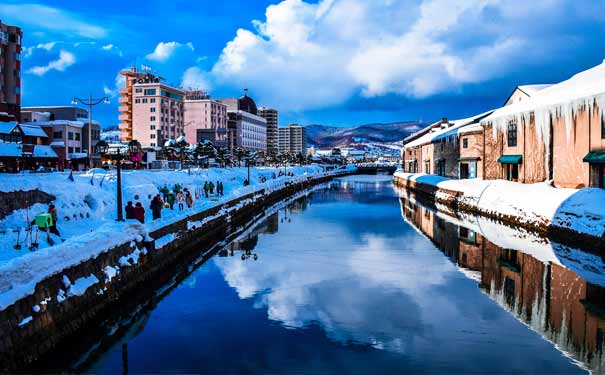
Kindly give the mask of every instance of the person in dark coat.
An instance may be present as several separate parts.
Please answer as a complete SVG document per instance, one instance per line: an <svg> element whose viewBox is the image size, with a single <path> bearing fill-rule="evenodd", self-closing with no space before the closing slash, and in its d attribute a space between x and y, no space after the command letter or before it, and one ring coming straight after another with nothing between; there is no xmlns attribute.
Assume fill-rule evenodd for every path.
<svg viewBox="0 0 605 375"><path fill-rule="evenodd" d="M153 220L161 218L161 213L164 203L161 198L159 194L152 199L150 206L151 211L152 209L152 214Z"/></svg>
<svg viewBox="0 0 605 375"><path fill-rule="evenodd" d="M171 210L173 210L174 205L176 198L176 197L173 191L170 191L167 197L167 202L169 205Z"/></svg>
<svg viewBox="0 0 605 375"><path fill-rule="evenodd" d="M145 211L141 203L139 202L137 202L135 206L133 208L133 214L135 219L140 221L142 223L146 222L145 221Z"/></svg>
<svg viewBox="0 0 605 375"><path fill-rule="evenodd" d="M133 203L132 201L128 201L126 206L125 209L126 219L135 219L134 212L135 206L134 208Z"/></svg>
<svg viewBox="0 0 605 375"><path fill-rule="evenodd" d="M48 213L51 214L53 225L48 228L50 233L52 233L60 237L60 234L57 228L57 220L58 218L56 206L52 204L50 204L48 209Z"/></svg>

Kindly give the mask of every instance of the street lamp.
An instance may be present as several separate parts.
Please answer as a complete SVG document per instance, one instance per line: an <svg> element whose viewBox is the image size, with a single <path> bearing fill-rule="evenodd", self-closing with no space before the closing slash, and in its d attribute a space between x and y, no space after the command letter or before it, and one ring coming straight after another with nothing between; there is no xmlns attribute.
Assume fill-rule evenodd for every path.
<svg viewBox="0 0 605 375"><path fill-rule="evenodd" d="M110 104L109 97L106 96L102 98L97 99L93 98L91 94L90 94L88 99L83 99L76 97L73 98L71 103L74 107L79 103L89 107L89 119L88 142L88 158L89 168L92 167L92 126L93 128L92 121L92 107L102 103L105 104Z"/></svg>
<svg viewBox="0 0 605 375"><path fill-rule="evenodd" d="M116 164L117 172L117 185L116 198L117 204L116 208L117 212L117 217L116 221L120 222L124 220L123 214L122 199L122 192L121 169L121 163L122 159L125 155L121 155L121 149L122 148L118 147L117 152L117 160ZM109 151L109 146L106 141L100 140L96 146L96 150L99 154L104 155L108 155ZM140 151L141 147L140 142L133 140L128 143L129 156Z"/></svg>

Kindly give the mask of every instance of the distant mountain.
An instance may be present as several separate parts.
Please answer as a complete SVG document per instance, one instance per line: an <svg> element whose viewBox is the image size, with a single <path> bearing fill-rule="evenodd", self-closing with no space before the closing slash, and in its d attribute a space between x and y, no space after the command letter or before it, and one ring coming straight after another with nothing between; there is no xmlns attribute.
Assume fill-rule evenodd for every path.
<svg viewBox="0 0 605 375"><path fill-rule="evenodd" d="M407 136L427 125L426 124L413 121L408 122L386 123L378 123L347 127L338 127L315 124L306 126L307 143L308 147L312 146L321 149L349 146L353 144L362 143L389 143L398 142L402 140Z"/></svg>

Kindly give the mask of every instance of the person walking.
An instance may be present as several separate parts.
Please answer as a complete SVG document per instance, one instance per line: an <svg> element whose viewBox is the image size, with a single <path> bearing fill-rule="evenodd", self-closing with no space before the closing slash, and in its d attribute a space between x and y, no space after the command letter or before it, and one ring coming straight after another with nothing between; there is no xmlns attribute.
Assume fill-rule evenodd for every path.
<svg viewBox="0 0 605 375"><path fill-rule="evenodd" d="M60 237L61 236L57 228L57 221L58 217L57 210L54 204L50 204L48 208L48 212L51 216L52 218L52 225L48 228L50 233L52 233Z"/></svg>
<svg viewBox="0 0 605 375"><path fill-rule="evenodd" d="M214 195L214 190L215 186L213 182L209 182L209 185L210 195Z"/></svg>
<svg viewBox="0 0 605 375"><path fill-rule="evenodd" d="M128 201L126 206L125 209L125 214L126 219L135 219L134 211L135 207L132 201Z"/></svg>
<svg viewBox="0 0 605 375"><path fill-rule="evenodd" d="M207 180L204 184L204 188L203 186L205 197L208 198L209 190L209 185Z"/></svg>
<svg viewBox="0 0 605 375"><path fill-rule="evenodd" d="M224 196L224 186L222 182L223 181L220 181L218 182L220 191L220 196Z"/></svg>
<svg viewBox="0 0 605 375"><path fill-rule="evenodd" d="M185 193L184 195L183 191L179 191L176 196L176 200L178 204L179 210L179 211L183 211L184 209L185 197Z"/></svg>
<svg viewBox="0 0 605 375"><path fill-rule="evenodd" d="M192 208L193 206L193 197L191 193L188 189L185 189L185 200L188 208Z"/></svg>
<svg viewBox="0 0 605 375"><path fill-rule="evenodd" d="M145 210L140 202L136 202L136 204L133 209L133 212L134 218L142 223L146 222L145 221Z"/></svg>
<svg viewBox="0 0 605 375"><path fill-rule="evenodd" d="M150 209L152 210L152 214L153 220L160 219L161 217L161 213L164 203L161 198L159 194L154 197L152 201L151 200Z"/></svg>
<svg viewBox="0 0 605 375"><path fill-rule="evenodd" d="M173 210L174 208L174 204L176 199L175 195L173 191L170 191L168 194L167 198L166 200L169 205L170 209Z"/></svg>

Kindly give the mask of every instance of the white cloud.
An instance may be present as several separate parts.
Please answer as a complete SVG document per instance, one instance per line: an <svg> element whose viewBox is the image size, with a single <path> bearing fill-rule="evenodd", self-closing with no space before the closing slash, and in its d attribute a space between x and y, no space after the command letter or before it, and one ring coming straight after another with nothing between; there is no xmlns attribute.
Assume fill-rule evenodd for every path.
<svg viewBox="0 0 605 375"><path fill-rule="evenodd" d="M184 44L182 43L171 41L173 42L159 42L152 53L148 54L146 57L147 59L156 61L163 62L167 60L179 49L183 48L187 48L193 51L195 50L193 44L190 42Z"/></svg>
<svg viewBox="0 0 605 375"><path fill-rule="evenodd" d="M110 52L114 52L120 56L123 56L123 53L120 48L116 46L113 44L106 44L108 45L104 45L100 48L104 51Z"/></svg>
<svg viewBox="0 0 605 375"><path fill-rule="evenodd" d="M393 93L415 98L421 98L458 90L466 84L483 82L509 74L519 68L519 64L540 66L546 54L558 45L551 40L564 33L556 22L536 23L536 19L558 20L564 11L582 17L593 17L580 10L581 6L567 0L538 0L518 9L510 3L497 0L412 0L408 1L322 0L312 3L301 0L285 0L267 8L265 21L253 21L254 30L239 29L233 39L227 43L211 72L216 82L235 87L249 87L260 102L268 102L285 110L303 110L326 107L342 103L355 94L378 96ZM527 53L529 46L540 53Z"/></svg>
<svg viewBox="0 0 605 375"><path fill-rule="evenodd" d="M59 54L59 58L57 60L51 61L45 66L40 66L32 67L28 72L36 75L41 76L45 74L51 70L63 71L67 68L72 65L76 62L75 56L71 53L62 49Z"/></svg>
<svg viewBox="0 0 605 375"><path fill-rule="evenodd" d="M185 88L188 88L205 91L209 91L211 87L206 73L197 67L189 67L183 75L181 86Z"/></svg>
<svg viewBox="0 0 605 375"><path fill-rule="evenodd" d="M47 51L51 51L56 45L59 42L49 42L47 43L42 43L35 45L37 46L25 47L23 49L23 53L25 58L30 57L36 49L42 49Z"/></svg>
<svg viewBox="0 0 605 375"><path fill-rule="evenodd" d="M74 34L83 37L91 38L95 39L107 36L107 29L93 24L83 19L80 15L60 9L38 4L29 4L0 4L0 13L4 18L9 19L14 23L22 26L29 26L33 29L41 29L70 36Z"/></svg>

